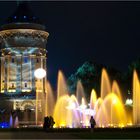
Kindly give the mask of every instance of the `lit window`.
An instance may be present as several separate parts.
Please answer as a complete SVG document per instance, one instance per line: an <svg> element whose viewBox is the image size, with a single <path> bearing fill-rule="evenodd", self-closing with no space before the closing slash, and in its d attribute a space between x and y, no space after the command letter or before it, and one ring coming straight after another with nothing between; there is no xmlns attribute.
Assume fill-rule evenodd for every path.
<svg viewBox="0 0 140 140"><path fill-rule="evenodd" d="M27 63L28 62L28 58L26 56L24 59L24 63Z"/></svg>
<svg viewBox="0 0 140 140"><path fill-rule="evenodd" d="M12 83L12 88L14 88L14 83Z"/></svg>

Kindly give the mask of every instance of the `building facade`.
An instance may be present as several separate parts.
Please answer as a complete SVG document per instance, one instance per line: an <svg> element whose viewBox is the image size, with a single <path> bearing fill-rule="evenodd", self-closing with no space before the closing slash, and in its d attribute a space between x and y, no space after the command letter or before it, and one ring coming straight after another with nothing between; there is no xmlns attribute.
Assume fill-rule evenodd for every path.
<svg viewBox="0 0 140 140"><path fill-rule="evenodd" d="M23 111L27 109L35 110L36 106L36 92L40 93L41 94L41 98L42 100L45 96L46 92L45 88L46 82L46 77L41 79L37 79L34 75L35 70L39 69L37 68L42 68L46 70L46 58L47 60L46 51L46 46L47 40L49 33L45 31L45 26L41 24L37 17L34 16L30 10L27 3L26 2L19 4L19 5L16 11L12 16L8 18L7 23L1 26L0 35L0 47L1 45L0 54L0 96L3 101L7 101L11 108L9 109L16 110L23 110Z"/></svg>

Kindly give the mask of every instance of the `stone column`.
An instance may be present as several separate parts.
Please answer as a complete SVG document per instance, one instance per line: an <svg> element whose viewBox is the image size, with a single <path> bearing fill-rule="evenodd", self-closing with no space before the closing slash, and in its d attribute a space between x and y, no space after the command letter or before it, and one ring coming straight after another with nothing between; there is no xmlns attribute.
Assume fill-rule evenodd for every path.
<svg viewBox="0 0 140 140"><path fill-rule="evenodd" d="M31 78L32 76L31 80L33 81L31 81L32 85L32 90L34 93L35 89L35 78L34 74L35 68L35 61L34 56L31 56L31 64L32 68L31 69L32 73Z"/></svg>
<svg viewBox="0 0 140 140"><path fill-rule="evenodd" d="M4 69L4 93L7 93L7 65L8 61L6 56L5 56Z"/></svg>
<svg viewBox="0 0 140 140"><path fill-rule="evenodd" d="M21 56L17 56L17 74L16 87L16 92L19 92L17 93L21 92L21 89L22 81L21 77L22 73L21 75L22 71L22 56L20 55Z"/></svg>

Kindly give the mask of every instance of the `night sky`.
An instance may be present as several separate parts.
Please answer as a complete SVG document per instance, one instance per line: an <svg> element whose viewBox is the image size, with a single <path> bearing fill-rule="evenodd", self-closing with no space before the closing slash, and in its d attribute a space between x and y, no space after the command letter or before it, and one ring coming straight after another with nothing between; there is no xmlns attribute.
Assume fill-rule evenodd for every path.
<svg viewBox="0 0 140 140"><path fill-rule="evenodd" d="M46 25L46 29L50 34L48 41L47 47L48 53L47 64L48 74L48 78L55 87L57 77L57 73L60 68L64 72L66 77L75 72L79 66L83 64L86 61L90 60L98 63L107 65L112 66L122 71L127 71L128 65L133 61L137 59L140 55L140 2L76 2L51 2L46 1L42 2L29 2L30 6L35 15ZM0 24L4 23L7 17L13 14L16 8L16 2L0 2Z"/></svg>

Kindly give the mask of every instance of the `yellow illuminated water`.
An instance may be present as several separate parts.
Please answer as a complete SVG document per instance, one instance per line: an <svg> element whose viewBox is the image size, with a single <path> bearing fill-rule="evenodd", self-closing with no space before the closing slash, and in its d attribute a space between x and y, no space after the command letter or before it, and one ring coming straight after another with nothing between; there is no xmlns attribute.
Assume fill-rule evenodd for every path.
<svg viewBox="0 0 140 140"><path fill-rule="evenodd" d="M79 80L77 83L77 87L75 95L71 95L68 93L66 81L62 72L63 71L58 72L57 97L56 101L54 100L53 93L51 86L48 82L46 88L47 92L46 97L46 116L53 115L55 123L55 127L85 127L90 126L89 120L92 115L95 119L97 124L96 127L124 127L130 125L132 125L132 121L131 112L126 111L126 107L124 102L122 99L122 94L118 84L115 80L111 83L109 79L109 75L105 69L102 70L101 81L101 91L100 96L98 99L97 96L96 92L94 89L91 91L90 100L88 101L86 100L85 95L84 89L81 82ZM140 108L138 105L138 101L139 95L137 95L140 90L140 84L136 72L134 72L133 83L133 92L135 93L133 97L134 101L134 105L133 114L134 122L137 124L139 121L138 116L140 119L139 115L138 110Z"/></svg>
<svg viewBox="0 0 140 140"><path fill-rule="evenodd" d="M118 96L121 101L122 101L122 97L120 89L118 84L117 81L114 80L112 86L112 92L114 93Z"/></svg>
<svg viewBox="0 0 140 140"><path fill-rule="evenodd" d="M103 68L101 78L101 98L104 99L107 94L111 92L111 87L109 77L106 70Z"/></svg>
<svg viewBox="0 0 140 140"><path fill-rule="evenodd" d="M51 86L49 82L47 82L46 85L46 101L45 112L46 110L45 116L53 116L53 114L55 103L54 94Z"/></svg>
<svg viewBox="0 0 140 140"><path fill-rule="evenodd" d="M58 102L57 100L56 105L54 110L54 114L53 116L55 120L55 125L58 127L62 127L71 126L72 122L72 110L67 108L69 106L69 102L71 101L70 97L68 95L64 95L64 96L59 97Z"/></svg>
<svg viewBox="0 0 140 140"><path fill-rule="evenodd" d="M83 86L82 85L81 81L78 81L77 83L76 96L77 99L79 104L81 104L82 98L86 99L85 98L85 95Z"/></svg>
<svg viewBox="0 0 140 140"><path fill-rule="evenodd" d="M90 100L90 108L93 109L94 109L95 105L97 101L97 97L96 92L93 88L92 90Z"/></svg>
<svg viewBox="0 0 140 140"><path fill-rule="evenodd" d="M133 77L133 122L135 125L139 125L140 123L140 83L137 72L135 71L134 70Z"/></svg>
<svg viewBox="0 0 140 140"><path fill-rule="evenodd" d="M59 70L58 75L57 88L57 99L59 99L59 97L66 95L67 95L68 91L65 78L62 72L62 71Z"/></svg>
<svg viewBox="0 0 140 140"><path fill-rule="evenodd" d="M118 96L114 93L111 93L107 95L103 101L103 102L100 107L98 111L96 116L96 120L98 124L96 125L101 126L106 126L104 127L113 126L119 126L121 124L125 126L127 123L127 118L124 106Z"/></svg>

